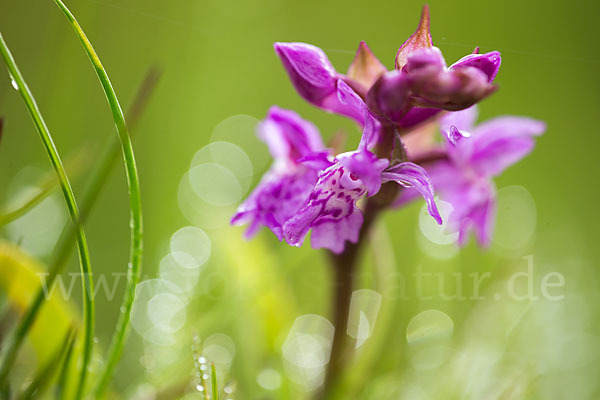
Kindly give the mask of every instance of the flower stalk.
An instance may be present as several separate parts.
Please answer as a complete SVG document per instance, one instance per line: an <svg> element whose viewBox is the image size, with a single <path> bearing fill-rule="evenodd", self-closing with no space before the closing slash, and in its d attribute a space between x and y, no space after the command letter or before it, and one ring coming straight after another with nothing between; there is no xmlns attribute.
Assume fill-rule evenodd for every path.
<svg viewBox="0 0 600 400"><path fill-rule="evenodd" d="M342 253L328 252L334 278L333 284L334 288L332 299L332 321L335 328L330 357L325 374L325 379L320 398L327 399L335 391L337 384L346 364L348 342L347 327L349 319L350 305L354 284L354 280L364 246L367 241L372 227L380 214L398 194L398 186L391 182L384 185L377 195L367 200L364 211L364 221L361 227L358 241L354 243L348 243Z"/></svg>

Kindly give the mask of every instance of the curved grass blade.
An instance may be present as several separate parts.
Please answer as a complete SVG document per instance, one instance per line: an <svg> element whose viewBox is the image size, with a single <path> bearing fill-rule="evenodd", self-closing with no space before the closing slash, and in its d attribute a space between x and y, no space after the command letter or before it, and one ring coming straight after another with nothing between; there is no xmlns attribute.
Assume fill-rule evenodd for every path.
<svg viewBox="0 0 600 400"><path fill-rule="evenodd" d="M25 400L33 399L33 398L38 397L43 393L52 379L56 370L56 366L61 364L72 345L74 337L74 329L71 328L66 334L62 344L55 352L53 356L37 373L25 390L18 396L18 399Z"/></svg>
<svg viewBox="0 0 600 400"><path fill-rule="evenodd" d="M65 355L62 361L61 367L57 383L55 387L55 399L64 399L67 388L68 379L69 375L69 368L71 360L73 354L73 350L75 342L75 335L73 334L68 344Z"/></svg>
<svg viewBox="0 0 600 400"><path fill-rule="evenodd" d="M89 362L91 358L93 343L94 317L93 283L91 266L86 236L83 226L79 223L80 215L71 186L60 157L48 129L35 100L20 72L11 53L6 44L2 35L0 33L0 51L15 85L22 97L39 133L46 151L54 168L67 205L68 211L75 231L82 275L83 291L83 313L84 317L83 344L83 354L82 367L80 376L81 386L85 383ZM36 314L29 312L23 316L19 325L3 348L0 358L0 385L5 381L16 358L18 349L25 337L26 333Z"/></svg>
<svg viewBox="0 0 600 400"><path fill-rule="evenodd" d="M118 138L114 138L108 145L100 162L98 167L94 172L82 197L81 207L84 220L93 207L100 191L106 182L114 166L116 160L119 154L120 146ZM151 67L146 73L144 78L138 89L133 102L129 105L126 117L126 122L132 135L136 128L151 95L160 77L161 73L159 69L155 67ZM64 244L70 246L71 240Z"/></svg>
<svg viewBox="0 0 600 400"><path fill-rule="evenodd" d="M81 198L81 222L85 221L94 207L96 201L102 189L105 185L109 177L119 153L120 149L118 138L113 138L116 140L110 140L97 166L92 173L88 183ZM127 123L132 133L136 128L150 97L156 86L162 72L157 67L151 67L146 73L144 78L137 91L133 101L128 110L126 118ZM65 230L58 242L53 268L50 270L61 269L71 253L73 240L73 230Z"/></svg>
<svg viewBox="0 0 600 400"><path fill-rule="evenodd" d="M62 0L53 0L67 18L75 31L92 63L103 89L111 110L121 144L124 158L130 198L131 220L131 247L127 278L128 283L122 305L117 326L113 335L106 362L95 390L95 397L100 398L105 391L114 369L120 358L129 326L129 321L137 284L140 280L142 255L142 220L141 197L137 169L133 150L126 122L121 107L106 71L99 58L78 22Z"/></svg>
<svg viewBox="0 0 600 400"><path fill-rule="evenodd" d="M100 191L105 184L118 154L119 148L118 143L111 141L91 179L88 187L82 197L80 223L84 221L89 214ZM137 92L134 100L127 115L127 120L132 128L137 125L150 96L156 86L160 73L156 68L151 68L147 73ZM69 256L72 248L76 227L70 226L61 236L53 262L48 269L48 275L46 279L46 287L52 287L57 277ZM47 299L44 289L42 286L24 312L24 316L17 329L24 338L30 330L42 306ZM68 371L68 364L63 368L65 375ZM63 398L61 394L57 394L57 398ZM68 376L66 374L63 379L66 380ZM73 165L79 165L78 161ZM82 156L78 155L77 160ZM0 396L0 398L8 398Z"/></svg>

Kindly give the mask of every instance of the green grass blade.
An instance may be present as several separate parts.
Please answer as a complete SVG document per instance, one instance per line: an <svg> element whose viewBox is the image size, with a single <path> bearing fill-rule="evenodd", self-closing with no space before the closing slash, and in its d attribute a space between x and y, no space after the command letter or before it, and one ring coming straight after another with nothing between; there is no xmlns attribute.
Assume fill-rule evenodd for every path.
<svg viewBox="0 0 600 400"><path fill-rule="evenodd" d="M6 210L0 211L0 227L1 227L17 219L25 214L37 205L48 196L52 193L54 189L58 187L58 181L54 172L46 175L35 185L39 190L28 198L18 205ZM86 149L82 149L74 156L65 160L65 167L72 181L76 180L86 166L89 158ZM81 205L81 214L85 212L84 202L82 200Z"/></svg>
<svg viewBox="0 0 600 400"><path fill-rule="evenodd" d="M81 220L85 221L93 209L101 191L105 185L113 168L119 154L120 148L118 138L114 138L114 140L110 140L97 166L92 172L87 185L81 197ZM134 99L127 112L126 121L132 132L137 125L161 74L157 68L151 67L147 72L137 91ZM72 230L65 230L58 243L52 270L57 269L60 271L71 253L73 240L73 234ZM51 271L50 277L54 276Z"/></svg>
<svg viewBox="0 0 600 400"><path fill-rule="evenodd" d="M56 399L64 399L67 388L69 373L69 367L71 363L75 341L75 333L71 337L63 359L61 364L59 376L54 390Z"/></svg>
<svg viewBox="0 0 600 400"><path fill-rule="evenodd" d="M92 175L89 186L83 194L81 204L81 214L79 224L83 222L89 214L100 191L106 182L119 151L118 143L111 142L99 163L99 166ZM136 126L151 94L155 87L160 74L156 69L152 68L147 73L137 92L134 100L127 115L127 119L132 127ZM69 256L75 235L76 227L72 226L63 233L57 246L58 249L52 263L48 269L48 274L46 286L51 288ZM46 299L43 288L40 288L26 310L17 329L18 334L14 337L25 337L33 324L37 315ZM79 160L84 153L80 153L74 160L73 166L81 166ZM58 394L56 398L62 398ZM66 365L64 369L69 369Z"/></svg>
<svg viewBox="0 0 600 400"><path fill-rule="evenodd" d="M216 371L214 363L212 363L211 366L211 384L212 400L218 400L219 396L218 392L217 377Z"/></svg>
<svg viewBox="0 0 600 400"><path fill-rule="evenodd" d="M106 361L95 391L95 397L101 397L105 391L114 369L120 358L129 326L130 315L135 295L135 289L140 278L141 272L142 246L142 220L141 197L137 169L130 137L123 113L114 90L105 69L87 37L72 13L61 0L54 0L71 24L80 40L97 74L108 101L117 130L123 152L130 196L131 222L131 247L127 278L128 283L116 328L111 343Z"/></svg>
<svg viewBox="0 0 600 400"><path fill-rule="evenodd" d="M19 399L24 400L32 399L41 395L47 387L56 372L56 366L61 364L61 362L72 346L74 335L74 330L70 329L66 334L63 342L52 357L35 375L31 382L23 392L18 397Z"/></svg>
<svg viewBox="0 0 600 400"><path fill-rule="evenodd" d="M56 188L56 182L55 178L50 180L46 180L39 186L40 190L28 198L18 206L0 213L0 227L5 225L17 219L25 214L37 205L49 195Z"/></svg>
<svg viewBox="0 0 600 400"><path fill-rule="evenodd" d="M121 147L118 138L113 138L116 140L111 140L98 166L89 181L90 183L85 190L81 200L83 219L88 214L93 207L100 191L106 182L113 168L119 153ZM126 118L126 122L132 134L137 125L151 95L160 77L161 73L157 68L151 67L147 72L137 91L136 95L133 101L129 106Z"/></svg>
<svg viewBox="0 0 600 400"><path fill-rule="evenodd" d="M24 80L1 34L0 35L0 52L7 66L12 79L22 97L39 133L46 151L58 178L60 186L64 196L72 223L76 230L76 237L83 280L83 313L84 317L83 344L83 356L80 383L83 387L88 370L88 365L91 358L93 343L94 317L93 283L91 266L85 232L83 226L79 223L80 215L70 183L59 155L46 124L32 94ZM8 343L4 347L0 358L1 362L0 371L0 384L6 379L14 362L18 350L35 315L27 313L23 318Z"/></svg>

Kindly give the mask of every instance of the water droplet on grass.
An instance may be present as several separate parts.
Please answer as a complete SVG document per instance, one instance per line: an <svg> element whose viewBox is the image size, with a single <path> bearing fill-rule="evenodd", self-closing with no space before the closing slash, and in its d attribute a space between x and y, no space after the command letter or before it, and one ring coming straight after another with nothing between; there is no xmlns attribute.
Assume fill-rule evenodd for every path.
<svg viewBox="0 0 600 400"><path fill-rule="evenodd" d="M18 91L19 89L19 87L14 77L9 72L9 76L11 83L12 87L16 90Z"/></svg>

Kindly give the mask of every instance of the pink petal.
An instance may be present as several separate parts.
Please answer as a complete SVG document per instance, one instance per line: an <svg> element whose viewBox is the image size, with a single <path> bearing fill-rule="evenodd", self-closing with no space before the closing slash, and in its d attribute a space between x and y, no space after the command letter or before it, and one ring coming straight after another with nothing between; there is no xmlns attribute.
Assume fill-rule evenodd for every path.
<svg viewBox="0 0 600 400"><path fill-rule="evenodd" d="M405 162L393 166L387 170L382 174L383 182L394 181L406 188L413 188L421 194L427 203L429 214L435 219L438 224L442 224L442 219L434 200L434 189L429 176L425 169L418 165L410 162Z"/></svg>
<svg viewBox="0 0 600 400"><path fill-rule="evenodd" d="M488 176L496 176L505 169L520 160L530 152L535 145L534 137L540 135L545 131L546 125L541 121L523 117L506 116L496 118L481 124L473 131L473 148L471 158L472 166L481 174Z"/></svg>

